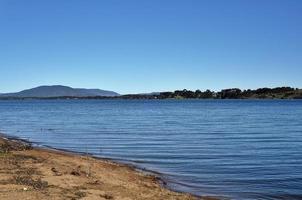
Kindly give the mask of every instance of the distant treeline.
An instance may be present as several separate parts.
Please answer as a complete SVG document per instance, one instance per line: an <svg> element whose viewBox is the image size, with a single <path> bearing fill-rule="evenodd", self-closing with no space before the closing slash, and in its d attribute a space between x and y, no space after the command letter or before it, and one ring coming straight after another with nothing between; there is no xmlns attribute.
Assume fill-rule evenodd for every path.
<svg viewBox="0 0 302 200"><path fill-rule="evenodd" d="M225 89L218 92L213 91L209 90L202 91L200 90L192 91L185 89L181 90L177 90L173 92L164 92L149 94L133 94L123 95L112 97L97 96L83 97L68 96L54 97L41 98L37 97L0 97L0 99L9 100L14 99L18 100L27 99L302 99L302 89L287 87L278 87L274 88L261 88L254 90L249 89L247 90L242 90L238 88Z"/></svg>
<svg viewBox="0 0 302 200"><path fill-rule="evenodd" d="M203 91L200 90L192 91L184 89L185 90L177 90L173 92L162 92L158 94L154 95L124 95L117 98L134 99L302 99L302 90L297 88L285 87L277 87L275 88L261 88L254 90L249 89L247 90L242 90L238 88L225 89L218 92L213 91L209 90Z"/></svg>

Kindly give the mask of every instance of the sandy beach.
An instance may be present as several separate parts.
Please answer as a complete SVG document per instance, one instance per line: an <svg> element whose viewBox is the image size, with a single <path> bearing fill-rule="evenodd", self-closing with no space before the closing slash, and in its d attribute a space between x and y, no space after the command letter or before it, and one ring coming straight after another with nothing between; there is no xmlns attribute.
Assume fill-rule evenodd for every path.
<svg viewBox="0 0 302 200"><path fill-rule="evenodd" d="M8 139L0 137L0 200L11 199L29 199L34 200L49 199L53 200L66 199L119 199L123 200L138 199L153 199L172 200L183 199L187 200L196 199L215 199L210 197L198 197L188 194L176 192L170 190L163 187L158 177L141 172L130 166L113 162L108 160L98 159L84 155L80 155L72 153L55 150L32 147L30 144L18 140Z"/></svg>

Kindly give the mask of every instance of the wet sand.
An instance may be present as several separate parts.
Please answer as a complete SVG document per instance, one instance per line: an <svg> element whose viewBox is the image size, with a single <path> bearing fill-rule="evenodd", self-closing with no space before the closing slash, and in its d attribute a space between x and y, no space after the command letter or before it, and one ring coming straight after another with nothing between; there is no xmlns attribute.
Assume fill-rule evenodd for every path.
<svg viewBox="0 0 302 200"><path fill-rule="evenodd" d="M155 200L176 200L180 199L189 200L198 199L211 200L216 198L206 197L197 197L190 194L175 192L163 187L158 177L141 172L130 166L113 162L105 159L98 159L88 156L55 150L32 147L30 144L18 140L8 139L0 137L0 200L13 199L22 199L39 200L43 199L59 200L68 199L72 200L83 199L103 199L130 200L134 199Z"/></svg>

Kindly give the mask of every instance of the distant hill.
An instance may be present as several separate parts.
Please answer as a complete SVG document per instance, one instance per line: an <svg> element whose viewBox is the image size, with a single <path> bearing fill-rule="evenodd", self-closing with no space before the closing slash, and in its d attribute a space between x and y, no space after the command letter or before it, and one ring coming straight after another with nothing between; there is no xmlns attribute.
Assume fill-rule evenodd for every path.
<svg viewBox="0 0 302 200"><path fill-rule="evenodd" d="M149 93L133 94L121 95L115 92L97 89L91 89L73 88L65 86L57 85L52 86L42 86L30 89L15 93L0 94L0 99L4 100L9 99L24 99L28 98L47 99L109 99L107 98L114 99L302 99L302 89L296 88L287 87L265 88L241 90L242 89L236 88L224 89L220 91L213 91L209 90L203 91L200 90L192 91L185 89L181 90L177 90L173 92L155 92Z"/></svg>
<svg viewBox="0 0 302 200"><path fill-rule="evenodd" d="M152 92L148 93L139 93L135 95L160 95L161 92Z"/></svg>
<svg viewBox="0 0 302 200"><path fill-rule="evenodd" d="M96 97L94 96L112 97L119 96L119 94L115 92L97 89L93 89L73 88L59 85L55 85L53 86L42 86L30 89L25 90L15 93L10 93L0 94L0 97L4 97L25 98L31 98L29 97L36 98L41 98L62 97Z"/></svg>

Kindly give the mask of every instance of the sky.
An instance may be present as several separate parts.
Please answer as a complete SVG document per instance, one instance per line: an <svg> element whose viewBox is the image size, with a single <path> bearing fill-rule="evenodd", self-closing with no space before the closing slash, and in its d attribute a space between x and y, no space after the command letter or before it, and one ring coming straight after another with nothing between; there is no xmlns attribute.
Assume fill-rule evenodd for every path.
<svg viewBox="0 0 302 200"><path fill-rule="evenodd" d="M41 85L65 85L75 87L108 89L122 94L165 91L180 89L203 90L207 89L216 90L235 87L243 89L251 88L285 86L302 87L302 0L296 0L44 0L0 0L0 92L14 92Z"/></svg>

